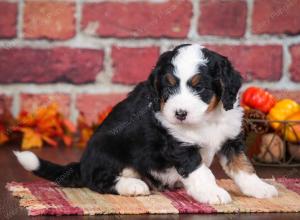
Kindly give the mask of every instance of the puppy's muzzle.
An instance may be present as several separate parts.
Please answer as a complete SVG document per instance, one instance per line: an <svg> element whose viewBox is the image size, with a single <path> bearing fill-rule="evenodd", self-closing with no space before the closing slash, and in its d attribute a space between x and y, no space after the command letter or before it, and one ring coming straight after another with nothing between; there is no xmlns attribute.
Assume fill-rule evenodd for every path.
<svg viewBox="0 0 300 220"><path fill-rule="evenodd" d="M188 113L186 112L188 111L183 110L179 109L181 110L176 110L175 112L175 116L178 120L183 121L186 119Z"/></svg>

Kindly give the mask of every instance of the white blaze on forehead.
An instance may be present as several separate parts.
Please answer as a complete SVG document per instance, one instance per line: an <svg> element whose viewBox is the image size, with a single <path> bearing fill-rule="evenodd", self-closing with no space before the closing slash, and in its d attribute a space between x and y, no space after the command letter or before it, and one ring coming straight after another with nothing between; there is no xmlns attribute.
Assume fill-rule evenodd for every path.
<svg viewBox="0 0 300 220"><path fill-rule="evenodd" d="M197 44L191 44L193 45L185 46L179 49L178 53L174 58L172 61L173 66L174 64L175 70L175 75L182 81L180 82L185 82L197 73L197 70L199 66L204 65L208 62L203 53L202 50L203 47Z"/></svg>

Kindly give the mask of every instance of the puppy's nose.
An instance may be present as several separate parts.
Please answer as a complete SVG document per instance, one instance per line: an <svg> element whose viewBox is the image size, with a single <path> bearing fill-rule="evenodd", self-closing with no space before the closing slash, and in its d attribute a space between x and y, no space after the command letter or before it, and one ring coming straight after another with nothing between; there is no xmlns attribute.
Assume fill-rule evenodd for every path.
<svg viewBox="0 0 300 220"><path fill-rule="evenodd" d="M177 119L181 121L185 120L187 115L187 111L183 110L179 109L181 110L176 110L175 115Z"/></svg>

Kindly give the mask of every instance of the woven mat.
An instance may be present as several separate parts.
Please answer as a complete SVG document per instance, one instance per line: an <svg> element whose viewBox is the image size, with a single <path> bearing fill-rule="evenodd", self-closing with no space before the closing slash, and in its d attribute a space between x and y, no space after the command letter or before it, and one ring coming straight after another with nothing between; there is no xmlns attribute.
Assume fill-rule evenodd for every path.
<svg viewBox="0 0 300 220"><path fill-rule="evenodd" d="M226 189L232 196L233 202L226 205L210 205L198 203L186 194L184 190L156 192L149 196L131 197L95 193L86 188L66 188L60 187L53 183L42 181L44 182L22 183L12 182L7 184L7 189L13 193L13 195L20 198L20 206L26 207L29 216L46 215L85 215L108 214L164 214L187 213L233 213L256 212L300 212L300 179L294 179L280 178L275 180L268 179L266 181L276 186L279 191L279 197L270 199L257 199L243 196L231 180L218 180L218 184Z"/></svg>

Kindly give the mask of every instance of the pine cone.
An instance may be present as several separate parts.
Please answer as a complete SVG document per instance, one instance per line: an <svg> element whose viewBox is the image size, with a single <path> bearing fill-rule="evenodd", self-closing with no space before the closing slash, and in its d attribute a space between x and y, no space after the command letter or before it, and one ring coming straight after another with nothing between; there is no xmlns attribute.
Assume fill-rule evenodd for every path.
<svg viewBox="0 0 300 220"><path fill-rule="evenodd" d="M248 109L250 110L245 110L243 123L243 127L245 134L246 134L250 132L254 132L257 134L263 134L269 131L269 124L264 113L258 110L252 109Z"/></svg>

